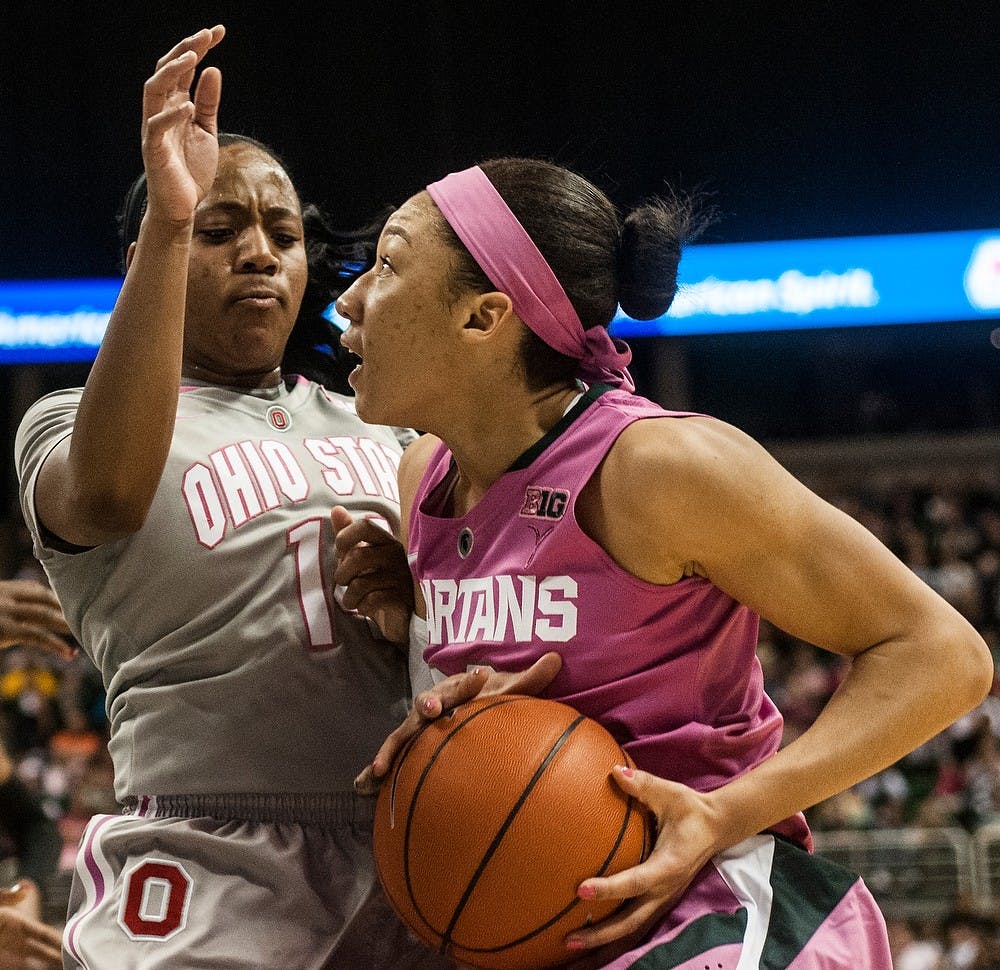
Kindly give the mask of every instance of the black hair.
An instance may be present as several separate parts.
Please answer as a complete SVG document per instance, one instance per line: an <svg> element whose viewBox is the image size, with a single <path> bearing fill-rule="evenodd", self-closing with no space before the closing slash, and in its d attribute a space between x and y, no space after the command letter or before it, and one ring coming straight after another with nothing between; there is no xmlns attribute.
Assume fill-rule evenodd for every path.
<svg viewBox="0 0 1000 970"><path fill-rule="evenodd" d="M334 227L327 215L315 204L301 204L308 269L307 283L300 310L286 346L282 362L282 372L300 374L337 392L352 394L347 378L354 365L351 355L340 344L340 329L325 316L326 310L349 285L372 265L378 236L393 207L386 206L369 224L352 230L340 230ZM146 177L143 172L133 181L124 198L117 219L119 232L121 265L124 272L128 248L138 237L148 200ZM295 183L288 166L280 155L269 146L251 136L222 131L218 136L220 148L238 143L253 146L273 159Z"/></svg>
<svg viewBox="0 0 1000 970"><path fill-rule="evenodd" d="M623 219L605 193L585 178L564 167L545 160L503 156L479 164L550 265L585 328L609 326L618 306L635 319L651 319L668 311L677 290L677 273L683 246L701 232L713 216L695 197L672 192L639 205ZM528 386L536 390L574 378L579 362L557 352L527 328L520 352ZM455 286L488 291L493 286L443 217L440 221L448 241L461 257L452 277Z"/></svg>

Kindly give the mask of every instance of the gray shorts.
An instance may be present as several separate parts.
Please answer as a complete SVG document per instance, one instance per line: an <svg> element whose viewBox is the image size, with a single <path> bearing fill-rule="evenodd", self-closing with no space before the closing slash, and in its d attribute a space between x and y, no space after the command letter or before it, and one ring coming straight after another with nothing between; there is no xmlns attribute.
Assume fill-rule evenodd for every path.
<svg viewBox="0 0 1000 970"><path fill-rule="evenodd" d="M453 966L418 943L396 917L378 886L371 846L372 800L345 794L330 796L177 796L139 799L127 815L96 815L87 827L78 850L63 945L65 970L172 970L256 968L275 970L362 970L366 969L437 970Z"/></svg>

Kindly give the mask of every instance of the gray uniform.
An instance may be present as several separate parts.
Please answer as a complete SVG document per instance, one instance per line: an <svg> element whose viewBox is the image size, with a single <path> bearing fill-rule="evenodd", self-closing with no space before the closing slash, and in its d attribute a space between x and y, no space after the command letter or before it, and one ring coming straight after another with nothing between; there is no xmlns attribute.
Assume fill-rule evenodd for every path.
<svg viewBox="0 0 1000 970"><path fill-rule="evenodd" d="M401 447L392 429L367 426L355 415L352 402L301 379L291 385L249 393L208 386L182 388L171 450L146 522L137 534L73 555L53 549L36 521L33 497L37 472L53 447L72 431L81 389L59 391L37 401L23 418L15 444L22 508L39 558L85 651L99 668L106 686L116 793L129 815L95 817L81 845L66 937L66 967L405 967L436 963L409 940L376 891L370 845L371 806L352 794L352 779L405 714L409 692L405 661L397 648L374 635L367 621L340 609L330 585L333 567L332 505L377 518L395 532L399 514L396 474Z"/></svg>

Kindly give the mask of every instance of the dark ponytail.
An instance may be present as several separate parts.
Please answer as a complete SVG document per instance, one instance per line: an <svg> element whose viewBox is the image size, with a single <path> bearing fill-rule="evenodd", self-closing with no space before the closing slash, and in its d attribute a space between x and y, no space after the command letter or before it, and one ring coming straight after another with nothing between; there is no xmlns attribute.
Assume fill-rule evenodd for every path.
<svg viewBox="0 0 1000 970"><path fill-rule="evenodd" d="M640 320L653 319L667 312L677 292L678 270L683 246L695 236L697 219L692 202L689 198L675 194L645 203L628 214L623 223L617 263L618 281L618 303L627 315Z"/></svg>

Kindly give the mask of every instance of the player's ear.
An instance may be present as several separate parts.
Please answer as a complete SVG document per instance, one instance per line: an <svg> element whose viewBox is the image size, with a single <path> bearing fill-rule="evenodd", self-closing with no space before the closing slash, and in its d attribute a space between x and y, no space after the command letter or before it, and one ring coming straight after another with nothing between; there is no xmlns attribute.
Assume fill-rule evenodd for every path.
<svg viewBox="0 0 1000 970"><path fill-rule="evenodd" d="M477 295L465 325L466 330L478 331L485 335L495 332L505 321L515 316L511 299L507 294L497 291L493 291Z"/></svg>
<svg viewBox="0 0 1000 970"><path fill-rule="evenodd" d="M125 268L126 272L130 266L133 259L136 246L136 242L134 241L129 244L125 257Z"/></svg>

